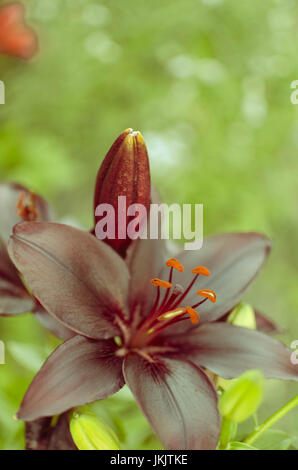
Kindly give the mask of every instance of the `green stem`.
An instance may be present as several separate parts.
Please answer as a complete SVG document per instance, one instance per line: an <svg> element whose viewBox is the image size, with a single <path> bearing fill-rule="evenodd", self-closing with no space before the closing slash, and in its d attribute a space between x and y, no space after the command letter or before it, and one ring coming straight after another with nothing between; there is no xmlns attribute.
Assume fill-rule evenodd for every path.
<svg viewBox="0 0 298 470"><path fill-rule="evenodd" d="M290 411L297 406L298 406L298 395L297 395L280 409L270 417L267 419L250 434L243 442L251 445L252 444L268 429L280 419L284 416Z"/></svg>
<svg viewBox="0 0 298 470"><path fill-rule="evenodd" d="M226 449L227 446L230 441L233 441L237 431L237 424L231 421L224 417L222 419L222 426L219 444L219 449L222 450Z"/></svg>

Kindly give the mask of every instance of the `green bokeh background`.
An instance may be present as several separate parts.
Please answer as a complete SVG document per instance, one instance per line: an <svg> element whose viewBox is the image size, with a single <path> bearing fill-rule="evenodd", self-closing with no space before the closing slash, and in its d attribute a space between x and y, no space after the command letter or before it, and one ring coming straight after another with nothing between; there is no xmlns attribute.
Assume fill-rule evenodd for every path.
<svg viewBox="0 0 298 470"><path fill-rule="evenodd" d="M204 235L222 231L260 231L273 238L274 248L266 267L246 298L286 328L288 332L281 338L288 344L298 338L298 254L297 245L298 107L290 102L290 83L298 77L298 2L294 0L108 0L25 0L29 20L40 37L40 54L28 63L0 56L0 78L6 84L6 104L0 106L0 180L15 180L31 187L49 200L60 217L73 217L87 227L91 225L93 188L97 170L108 148L120 132L128 127L140 130L148 145L153 180L166 203L204 203ZM6 365L0 365L0 448L23 448L22 424L12 419L27 385L56 343L29 315L21 318L0 320L0 339L6 343ZM297 393L297 385L269 380L266 389L266 397L259 413L261 421ZM279 424L279 428L298 435L298 413L294 411ZM136 413L137 424L131 424L131 429L143 429L148 447L155 448L145 421ZM132 441L131 436L127 447L145 446L144 442Z"/></svg>

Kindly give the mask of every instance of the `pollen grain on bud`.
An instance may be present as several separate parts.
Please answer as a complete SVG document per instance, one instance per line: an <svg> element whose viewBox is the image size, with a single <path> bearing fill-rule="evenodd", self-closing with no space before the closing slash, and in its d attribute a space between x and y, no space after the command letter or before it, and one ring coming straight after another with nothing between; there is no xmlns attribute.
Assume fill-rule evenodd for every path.
<svg viewBox="0 0 298 470"><path fill-rule="evenodd" d="M171 287L171 283L160 279L158 278L153 278L155 279L151 279L150 281L152 285L158 287L162 287L166 289L172 288Z"/></svg>
<svg viewBox="0 0 298 470"><path fill-rule="evenodd" d="M180 272L183 272L184 270L184 268L182 264L175 258L170 258L172 259L167 260L166 265L169 267L176 269Z"/></svg>
<svg viewBox="0 0 298 470"><path fill-rule="evenodd" d="M216 296L215 292L209 289L201 289L197 291L197 295L199 295L203 297L208 298L211 302L215 303L216 301Z"/></svg>
<svg viewBox="0 0 298 470"><path fill-rule="evenodd" d="M203 266L198 266L196 267L192 270L193 275L194 274L200 274L205 276L209 276L210 275L210 271L207 267Z"/></svg>

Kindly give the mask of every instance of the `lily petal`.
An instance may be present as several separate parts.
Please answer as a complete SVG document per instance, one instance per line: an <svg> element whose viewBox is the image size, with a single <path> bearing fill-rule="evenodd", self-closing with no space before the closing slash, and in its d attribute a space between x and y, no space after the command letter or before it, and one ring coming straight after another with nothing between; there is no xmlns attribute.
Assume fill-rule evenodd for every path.
<svg viewBox="0 0 298 470"><path fill-rule="evenodd" d="M48 223L24 222L15 226L13 235L8 246L10 256L18 269L22 274L26 283L48 313L53 315L69 328L82 335L93 338L109 338L120 332L113 322L117 314L121 315L126 309L126 298L128 289L129 275L125 262L108 246L98 240L90 234L68 226L60 224Z"/></svg>
<svg viewBox="0 0 298 470"><path fill-rule="evenodd" d="M258 311L255 311L255 314L257 329L258 330L264 333L273 335L285 333L285 329L263 314Z"/></svg>
<svg viewBox="0 0 298 470"><path fill-rule="evenodd" d="M25 290L21 290L12 285L5 285L4 281L0 280L0 316L20 315L21 314L32 312L35 306L34 299L28 295Z"/></svg>
<svg viewBox="0 0 298 470"><path fill-rule="evenodd" d="M270 240L262 235L255 233L228 233L210 237L205 240L202 248L195 254L191 251L184 251L180 256L176 255L180 262L184 265L185 271L179 281L179 274L175 273L175 282L182 283L186 287L193 277L192 270L196 265L205 265L211 272L210 276L200 276L196 285L199 289L211 289L215 291L217 296L217 303L206 302L199 307L200 319L200 324L209 321L213 321L219 318L227 312L237 304L245 291L257 275L265 260L270 250ZM183 302L186 305L193 305L199 301L194 288Z"/></svg>
<svg viewBox="0 0 298 470"><path fill-rule="evenodd" d="M10 259L8 254L6 245L0 237L0 279L4 280L9 283L19 287L24 288L17 271L15 267Z"/></svg>
<svg viewBox="0 0 298 470"><path fill-rule="evenodd" d="M78 335L59 346L50 356L32 382L24 398L19 411L17 417L25 421L31 421L43 417L59 414L69 409L97 400L105 398L119 390L123 385L123 379L121 361L115 357L113 341L94 341Z"/></svg>
<svg viewBox="0 0 298 470"><path fill-rule="evenodd" d="M75 332L72 330L66 327L58 320L52 315L48 313L41 307L34 311L35 317L40 324L58 338L65 340L67 340L75 336Z"/></svg>
<svg viewBox="0 0 298 470"><path fill-rule="evenodd" d="M215 449L218 441L220 429L220 418L217 408L217 394L210 380L202 370L191 363L172 359L162 359L158 362L153 364L136 355L125 359L123 370L126 382L133 393L140 407L157 435L166 449Z"/></svg>
<svg viewBox="0 0 298 470"><path fill-rule="evenodd" d="M16 315L30 312L34 307L34 301L30 296L23 285L18 275L18 273L8 255L6 246L0 237L0 316L12 315Z"/></svg>
<svg viewBox="0 0 298 470"><path fill-rule="evenodd" d="M286 348L282 343L260 332L240 327L225 323L213 323L203 325L194 330L182 339L177 337L177 342L181 344L181 350L189 351L188 357L197 365L206 367L216 374L224 378L228 379L236 377L248 369L260 369L266 377L273 378L298 381L298 366L291 363L291 351Z"/></svg>
<svg viewBox="0 0 298 470"><path fill-rule="evenodd" d="M156 293L150 281L153 278L159 273L166 258L165 244L163 240L157 239L138 239L132 243L127 252L127 256L126 261L131 275L129 299L130 310L135 319L144 317L152 305L153 305ZM138 309L134 310L137 305Z"/></svg>

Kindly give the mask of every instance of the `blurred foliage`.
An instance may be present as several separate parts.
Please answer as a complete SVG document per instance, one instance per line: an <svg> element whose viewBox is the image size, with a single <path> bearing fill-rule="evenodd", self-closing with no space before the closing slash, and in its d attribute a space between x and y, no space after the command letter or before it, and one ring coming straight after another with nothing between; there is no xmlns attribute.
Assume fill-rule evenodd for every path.
<svg viewBox="0 0 298 470"><path fill-rule="evenodd" d="M273 238L274 248L265 270L248 294L250 301L285 327L289 333L283 338L288 344L298 337L297 319L298 305L297 195L298 107L290 103L290 83L298 77L297 45L298 37L298 3L294 0L251 0L244 2L232 0L129 0L124 2L117 0L23 0L28 9L28 19L40 37L40 54L28 63L0 56L0 79L6 83L6 104L0 107L0 178L24 183L48 198L60 216L73 216L88 227L92 220L92 195L97 169L114 138L126 127L140 129L148 145L153 180L166 202L204 203L204 234L222 231L261 231ZM0 337L7 346L6 365L0 366L0 448L23 448L22 424L12 419L26 388L41 362L57 343L30 317L0 320ZM271 381L266 384L266 399L260 410L261 419L287 401L297 390L293 384ZM297 411L282 420L283 432L297 433ZM150 442L149 426L132 422L132 429L144 428ZM127 421L137 413L136 421L144 419L136 412L126 415L119 413ZM132 440L127 448L135 448Z"/></svg>

